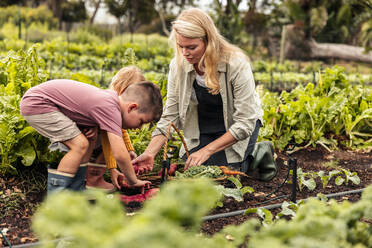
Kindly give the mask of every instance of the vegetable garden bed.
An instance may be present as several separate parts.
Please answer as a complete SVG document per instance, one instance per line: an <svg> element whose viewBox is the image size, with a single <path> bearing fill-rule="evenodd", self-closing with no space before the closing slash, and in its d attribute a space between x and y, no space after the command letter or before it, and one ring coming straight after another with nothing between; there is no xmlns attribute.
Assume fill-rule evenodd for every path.
<svg viewBox="0 0 372 248"><path fill-rule="evenodd" d="M12 245L22 244L36 242L37 240L30 229L31 218L36 208L43 198L45 194L43 187L36 187L38 182L45 180L45 175L41 168L36 168L33 170L25 171L22 175L15 177L0 178L0 184L1 188L0 195L1 199L0 206L1 215L0 230L3 230L4 235ZM298 166L305 172L322 170L326 172L337 170L346 169L352 172L356 172L360 179L359 185L353 184L350 180L347 185L344 183L338 186L335 183L336 176L323 188L320 177L315 178L316 188L311 191L304 186L301 191L297 191L297 199L304 199L321 193L326 194L364 188L370 184L372 180L372 156L371 151L367 152L344 150L335 151L330 153L320 147L316 149L308 149L296 152L291 156L297 159ZM272 198L282 195L290 195L292 188L291 183L285 183L279 191L266 199L265 196L277 188L282 183L288 172L287 164L284 163L289 159L287 155L283 153L277 153L278 174L271 182L262 182L257 180L252 177L247 178L241 177L240 180L243 186L249 186L254 189L254 193L248 193L244 195L244 201L239 202L229 197L225 198L222 207L218 207L208 214L212 214L224 213L258 207L260 203ZM257 217L256 213L223 218L219 218L204 222L201 229L203 233L210 235L216 233L228 224L239 224L252 217ZM338 200L345 200L356 201L360 198L360 194L353 194L339 197ZM126 206L126 212L133 213L140 209L140 205L134 206ZM262 205L274 204L290 200L287 198L281 198ZM280 213L280 208L272 210L273 214ZM229 184L227 179L219 183L226 185ZM159 185L160 181L153 181L154 186ZM8 245L2 237L2 246Z"/></svg>

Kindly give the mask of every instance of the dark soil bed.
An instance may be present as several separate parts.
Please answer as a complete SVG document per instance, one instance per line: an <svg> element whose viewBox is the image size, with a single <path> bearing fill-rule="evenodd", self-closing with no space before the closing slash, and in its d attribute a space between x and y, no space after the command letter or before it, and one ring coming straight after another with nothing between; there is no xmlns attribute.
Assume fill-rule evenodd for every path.
<svg viewBox="0 0 372 248"><path fill-rule="evenodd" d="M31 218L37 207L43 199L45 195L46 168L34 168L32 169L26 169L18 176L8 176L4 178L0 178L0 228L11 244L14 245L35 242L37 240L30 229ZM290 156L297 159L298 166L304 171L327 171L344 168L357 173L361 181L359 185L355 185L350 182L346 185L336 186L333 178L324 190L321 182L317 178L317 186L314 191L310 191L306 188L297 192L297 199L304 199L321 193L326 194L363 188L372 183L372 151L367 152L344 150L340 150L330 153L323 149L319 148L299 151ZM254 179L255 174L247 178L239 178L244 186L251 186L256 192L246 195L243 202L238 202L229 198L225 199L223 207L215 209L209 213L210 215L219 213L223 213L262 206L261 202L283 195L291 196L292 184L287 183L274 194L266 199L265 196L276 189L284 180L288 172L288 167L285 162L288 161L288 155L281 153L277 153L277 163L279 170L275 178L269 182L264 182ZM221 218L204 222L202 226L202 232L209 235L219 231L226 225L231 224L240 224L249 218L256 217L253 215L238 215L233 217ZM360 194L345 195L336 199L341 200L345 200L356 201L360 198ZM289 202L289 197L287 197L265 203L264 205L279 203L285 200ZM140 206L127 207L127 212L132 212L138 210ZM0 246L7 246L6 240L0 236ZM275 214L281 210L275 208L272 212Z"/></svg>

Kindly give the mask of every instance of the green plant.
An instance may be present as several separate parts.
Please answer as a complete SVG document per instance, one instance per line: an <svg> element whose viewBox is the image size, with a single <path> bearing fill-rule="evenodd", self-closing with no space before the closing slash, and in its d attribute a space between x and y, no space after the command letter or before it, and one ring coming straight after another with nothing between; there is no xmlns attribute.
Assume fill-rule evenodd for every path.
<svg viewBox="0 0 372 248"><path fill-rule="evenodd" d="M315 189L316 188L316 184L315 179L317 175L316 173L309 171L311 172L306 172L302 171L302 168L298 168L297 171L297 181L299 188L299 189L301 192L304 186L308 188L311 191Z"/></svg>
<svg viewBox="0 0 372 248"><path fill-rule="evenodd" d="M296 215L289 221L282 219L272 220L272 213L265 209L256 209L247 211L259 214L265 221L263 226L255 219L251 219L240 225L229 225L219 232L210 237L200 233L201 217L208 212L218 198L218 193L211 183L205 179L198 179L191 182L187 180L167 183L156 196L144 204L144 209L131 217L126 216L124 210L116 197L99 192L89 192L81 193L67 192L51 195L40 207L34 216L32 224L34 230L41 242L41 247L53 247L63 245L63 247L130 247L137 248L149 246L154 247L207 247L219 248L248 247L254 248L263 247L284 247L288 248L303 247L369 247L372 242L372 229L364 220L372 219L372 186L368 187L363 193L360 201L356 203L345 202L339 203L333 200L327 203L314 198L299 206ZM56 238L69 238L58 244L47 242ZM96 200L92 204L92 196Z"/></svg>
<svg viewBox="0 0 372 248"><path fill-rule="evenodd" d="M296 213L300 206L304 204L304 201L302 200L298 202L297 203L284 201L281 206L281 212L276 215L276 219L278 219L284 216L287 216L292 218L296 216Z"/></svg>
<svg viewBox="0 0 372 248"><path fill-rule="evenodd" d="M39 162L49 162L58 155L47 151L47 143L35 132L33 128L28 125L20 113L20 101L22 96L29 88L47 80L48 75L45 69L45 62L39 57L35 45L28 50L25 52L21 50L17 52L10 51L0 62L0 108L1 112L0 117L0 149L1 157L0 174L3 175L6 173L17 173L16 167L19 163L28 166L32 165L36 160Z"/></svg>
<svg viewBox="0 0 372 248"><path fill-rule="evenodd" d="M273 223L273 215L270 210L263 208L249 208L251 209L247 209L244 214L246 215L252 213L257 214L261 219L264 226L267 226Z"/></svg>
<svg viewBox="0 0 372 248"><path fill-rule="evenodd" d="M339 142L350 147L356 146L361 147L367 147L371 145L372 140L372 136L369 122L372 118L372 104L371 89L362 85L354 86L347 81L344 74L344 69L336 66L331 69L327 68L324 73L319 76L319 80L316 87L311 82L304 87L300 85L290 92L283 91L278 97L276 94L266 92L262 98L264 111L264 119L267 124L259 131L264 139L272 140L275 146L280 149L284 149L290 140L296 141L296 148L291 152L311 146L321 145L328 150L335 149L339 143L336 137L345 136L349 139Z"/></svg>
<svg viewBox="0 0 372 248"><path fill-rule="evenodd" d="M340 173L341 172L337 170L333 170L328 173L328 174L327 176L325 172L321 170L322 171L318 171L317 174L321 179L323 188L325 188L330 180L331 180L332 177Z"/></svg>
<svg viewBox="0 0 372 248"><path fill-rule="evenodd" d="M341 185L345 182L346 186L349 182L350 181L357 185L360 183L360 179L356 172L350 172L350 170L344 169L343 168L341 173L343 172L344 176L345 174L345 179L344 179L340 176L338 176L335 180L335 184L337 185Z"/></svg>
<svg viewBox="0 0 372 248"><path fill-rule="evenodd" d="M208 178L217 178L222 176L223 174L222 170L217 166L207 166L202 165L198 166L194 166L188 169L184 172L183 173L176 171L175 177L180 179L183 178L199 178L203 177Z"/></svg>
<svg viewBox="0 0 372 248"><path fill-rule="evenodd" d="M235 185L235 188L227 188L222 185L217 185L215 186L221 197L222 200L222 197L231 197L235 199L233 200L239 201L243 201L243 198L245 194L254 192L254 190L252 187L246 186L243 187L241 183L238 178L234 177L228 177L227 179ZM224 206L222 201L218 201L216 205L220 207Z"/></svg>

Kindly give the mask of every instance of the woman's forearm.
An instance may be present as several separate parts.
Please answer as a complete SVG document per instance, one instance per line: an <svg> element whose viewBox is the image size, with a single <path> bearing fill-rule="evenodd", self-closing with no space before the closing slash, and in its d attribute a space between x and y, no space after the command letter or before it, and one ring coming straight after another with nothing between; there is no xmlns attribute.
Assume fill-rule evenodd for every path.
<svg viewBox="0 0 372 248"><path fill-rule="evenodd" d="M166 141L166 136L162 135L156 135L158 136L154 136L147 147L145 151L145 153L147 153L154 157L156 156L156 155L160 150Z"/></svg>
<svg viewBox="0 0 372 248"><path fill-rule="evenodd" d="M226 133L203 148L204 149L210 153L211 155L227 148L231 146L237 142L237 141L228 130Z"/></svg>

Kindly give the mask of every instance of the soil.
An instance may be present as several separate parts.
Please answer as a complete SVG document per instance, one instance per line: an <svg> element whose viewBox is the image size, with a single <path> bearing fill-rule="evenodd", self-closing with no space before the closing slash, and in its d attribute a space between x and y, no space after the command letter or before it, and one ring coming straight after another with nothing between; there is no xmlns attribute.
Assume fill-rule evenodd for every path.
<svg viewBox="0 0 372 248"><path fill-rule="evenodd" d="M11 245L30 243L38 241L30 229L31 219L37 207L41 203L45 196L46 169L43 167L35 167L22 170L21 174L17 176L7 176L0 179L0 231L4 232L0 237L0 247L9 245L4 238L4 235ZM304 187L300 192L297 186L297 200L306 198L311 196L315 196L319 193L326 194L364 188L372 183L372 151L353 151L345 149L341 149L331 153L321 148L316 148L298 151L290 155L291 157L297 159L298 166L305 172L322 170L327 171L344 168L357 173L360 179L360 185L355 185L350 182L346 186L345 183L340 186L335 185L333 178L324 189L320 180L316 180L317 185L315 189L311 191ZM278 168L278 172L275 178L269 182L263 182L256 179L254 174L239 178L244 186L250 186L254 189L254 193L245 195L244 201L238 202L231 198L224 199L223 206L210 211L209 215L247 209L265 205L279 203L290 200L292 189L292 184L287 182L276 192L268 197L264 196L275 190L282 184L288 173L288 167L287 162L289 157L286 153L276 152L277 157L276 161ZM204 222L201 228L202 232L207 235L211 235L219 231L225 226L229 224L240 224L249 218L256 217L253 213L249 215L239 215L231 217L221 218ZM353 194L336 198L339 200L345 200L356 201L360 198L360 194ZM125 207L128 212L137 211L141 206L137 204ZM280 209L271 210L274 214L278 213ZM279 196L285 196L284 198L274 199ZM224 181L222 183L228 186L228 182ZM261 204L265 201L272 199L274 200ZM152 184L159 183L158 181Z"/></svg>

